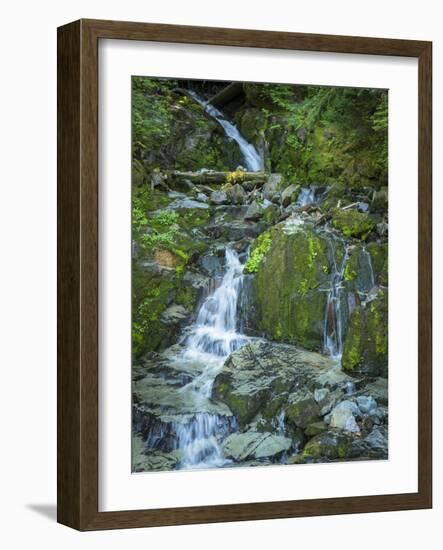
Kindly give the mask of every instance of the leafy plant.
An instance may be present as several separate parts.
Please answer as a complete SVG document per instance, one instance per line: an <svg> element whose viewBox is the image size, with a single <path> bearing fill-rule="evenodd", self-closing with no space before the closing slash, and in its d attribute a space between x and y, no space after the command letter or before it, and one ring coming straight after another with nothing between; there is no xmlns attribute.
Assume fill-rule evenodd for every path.
<svg viewBox="0 0 443 550"><path fill-rule="evenodd" d="M260 264L271 247L272 243L272 239L271 235L269 231L265 231L265 232L258 236L256 240L250 256L245 265L244 271L251 274L257 272Z"/></svg>

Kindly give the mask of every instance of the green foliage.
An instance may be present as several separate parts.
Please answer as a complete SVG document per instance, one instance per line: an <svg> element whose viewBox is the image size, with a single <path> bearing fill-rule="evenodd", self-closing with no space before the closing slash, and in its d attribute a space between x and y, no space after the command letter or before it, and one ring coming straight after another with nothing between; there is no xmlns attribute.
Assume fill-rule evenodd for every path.
<svg viewBox="0 0 443 550"><path fill-rule="evenodd" d="M176 82L172 80L151 79L143 77L132 77L132 120L133 142L133 154L134 158L141 158L144 151L158 147L158 143L166 139L170 138L171 134L173 115L170 106L172 99L172 90L176 86Z"/></svg>
<svg viewBox="0 0 443 550"><path fill-rule="evenodd" d="M234 185L234 184L243 182L246 178L246 173L244 170L238 169L234 171L227 172L226 177L226 182L223 187L223 189L227 189Z"/></svg>
<svg viewBox="0 0 443 550"><path fill-rule="evenodd" d="M257 272L259 266L266 254L270 250L272 243L272 239L271 234L268 230L257 237L252 250L250 257L245 264L244 271L251 274Z"/></svg>
<svg viewBox="0 0 443 550"><path fill-rule="evenodd" d="M271 84L246 84L245 88L247 100L252 107L247 107L242 115L236 117L245 136L260 146L263 141L267 144L266 166L270 171L282 173L288 180L299 179L309 182L333 183L342 177L348 186L358 184L362 177L382 179L387 177L387 147L388 103L386 90L311 86L295 86ZM359 164L363 170L363 175L356 168Z"/></svg>
<svg viewBox="0 0 443 550"><path fill-rule="evenodd" d="M168 227L178 222L179 216L176 211L169 210L162 210L155 214L153 218L153 223L161 227Z"/></svg>

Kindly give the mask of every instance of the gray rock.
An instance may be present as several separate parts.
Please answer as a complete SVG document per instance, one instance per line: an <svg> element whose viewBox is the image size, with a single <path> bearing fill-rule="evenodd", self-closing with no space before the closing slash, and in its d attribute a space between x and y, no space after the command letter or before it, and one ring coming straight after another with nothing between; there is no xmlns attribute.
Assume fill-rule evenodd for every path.
<svg viewBox="0 0 443 550"><path fill-rule="evenodd" d="M388 378L378 377L375 381L370 383L365 386L365 393L373 396L378 403L384 405L388 404Z"/></svg>
<svg viewBox="0 0 443 550"><path fill-rule="evenodd" d="M259 220L263 213L263 209L260 204L256 201L255 201L250 204L246 213L244 219L248 221L255 221Z"/></svg>
<svg viewBox="0 0 443 550"><path fill-rule="evenodd" d="M161 321L165 324L176 324L181 322L185 320L189 317L189 312L181 305L176 304L172 304L162 313L161 317Z"/></svg>
<svg viewBox="0 0 443 550"><path fill-rule="evenodd" d="M371 452L384 457L387 457L388 453L388 437L387 430L382 427L377 427L372 430L372 432L364 439L364 443L369 447Z"/></svg>
<svg viewBox="0 0 443 550"><path fill-rule="evenodd" d="M184 199L178 199L174 201L166 207L167 210L190 209L207 209L210 207L206 203L191 199L188 198Z"/></svg>
<svg viewBox="0 0 443 550"><path fill-rule="evenodd" d="M291 184L282 191L281 196L281 203L284 208L293 202L295 202L297 199L300 188L300 186L295 184Z"/></svg>
<svg viewBox="0 0 443 550"><path fill-rule="evenodd" d="M336 390L329 392L324 399L319 402L318 403L320 407L320 412L321 416L323 416L331 412L331 411L336 405L339 402L343 399L343 391L340 389L336 389Z"/></svg>
<svg viewBox="0 0 443 550"><path fill-rule="evenodd" d="M269 175L267 182L263 185L262 191L264 198L268 200L272 200L272 198L277 192L281 183L282 179L281 174L274 173Z"/></svg>
<svg viewBox="0 0 443 550"><path fill-rule="evenodd" d="M299 399L307 394L312 420L303 411L299 412L302 423L311 422L318 419L319 408L309 391L324 385L318 380L335 365L333 360L318 353L305 351L292 346L272 343L260 340L254 340L230 355L214 382L213 397L225 403L236 416L241 427L247 426L259 411L267 418L275 417L285 405L290 406L288 396L291 395L292 405ZM294 420L297 416L296 407L292 406L291 416ZM295 384L299 387L292 389Z"/></svg>
<svg viewBox="0 0 443 550"><path fill-rule="evenodd" d="M168 453L166 452L153 451L149 452L144 448L144 444L142 438L136 434L132 440L132 450L131 454L132 472L155 471L174 470L182 457L181 451L177 450Z"/></svg>
<svg viewBox="0 0 443 550"><path fill-rule="evenodd" d="M288 438L274 435L268 432L263 433L259 432L249 431L250 432L231 434L223 443L223 452L227 458L231 458L236 461L242 461L248 459L257 459L273 457L280 455L291 447L291 440Z"/></svg>
<svg viewBox="0 0 443 550"><path fill-rule="evenodd" d="M229 200L227 194L223 191L213 191L211 194L210 198L210 202L215 205L218 205L229 204Z"/></svg>
<svg viewBox="0 0 443 550"><path fill-rule="evenodd" d="M246 193L242 186L238 183L229 188L229 189L226 193L231 203L234 204L240 205L245 203L246 199Z"/></svg>
<svg viewBox="0 0 443 550"><path fill-rule="evenodd" d="M256 449L254 453L255 458L259 459L262 458L274 457L280 455L284 452L289 450L292 443L290 438L285 437L271 434L260 443Z"/></svg>
<svg viewBox="0 0 443 550"><path fill-rule="evenodd" d="M324 421L320 421L309 424L305 430L305 434L310 437L313 437L322 433L327 430L328 426L327 425Z"/></svg>
<svg viewBox="0 0 443 550"><path fill-rule="evenodd" d="M358 407L362 413L366 414L370 414L371 412L375 411L377 407L377 403L373 397L371 396L367 396L361 395L363 396L358 396L356 399Z"/></svg>
<svg viewBox="0 0 443 550"><path fill-rule="evenodd" d="M369 210L369 204L365 202L359 202L357 206L357 208L360 212L367 213Z"/></svg>
<svg viewBox="0 0 443 550"><path fill-rule="evenodd" d="M311 394L308 393L304 395L297 394L289 396L289 404L285 407L285 411L288 422L292 423L295 426L301 428L305 428L309 425L319 420L320 413L320 409L318 405Z"/></svg>
<svg viewBox="0 0 443 550"><path fill-rule="evenodd" d="M319 403L325 400L329 393L329 390L326 388L320 388L314 390L314 398L317 403Z"/></svg>
<svg viewBox="0 0 443 550"><path fill-rule="evenodd" d="M213 253L209 253L201 257L199 261L200 266L209 276L213 277L217 275L221 275L223 273L224 259Z"/></svg>
<svg viewBox="0 0 443 550"><path fill-rule="evenodd" d="M355 416L362 414L356 404L350 401L342 401L332 410L330 422L330 427L339 429L350 432L359 432L360 428L355 420Z"/></svg>
<svg viewBox="0 0 443 550"><path fill-rule="evenodd" d="M201 192L198 192L196 196L196 200L200 202L206 203L210 199L208 199L207 195Z"/></svg>

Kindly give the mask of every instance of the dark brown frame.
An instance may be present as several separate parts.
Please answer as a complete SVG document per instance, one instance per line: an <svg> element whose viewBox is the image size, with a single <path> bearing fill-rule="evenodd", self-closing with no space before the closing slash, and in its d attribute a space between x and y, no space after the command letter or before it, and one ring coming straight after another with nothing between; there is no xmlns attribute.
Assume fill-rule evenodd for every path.
<svg viewBox="0 0 443 550"><path fill-rule="evenodd" d="M58 28L58 522L80 530L90 530L217 522L432 508L432 338L431 334L432 312L432 171L432 42L309 34L92 20L80 20ZM419 58L419 137L418 202L419 224L419 263L418 450L418 493L239 504L109 512L98 512L98 188L98 40L104 38L182 43L412 57Z"/></svg>

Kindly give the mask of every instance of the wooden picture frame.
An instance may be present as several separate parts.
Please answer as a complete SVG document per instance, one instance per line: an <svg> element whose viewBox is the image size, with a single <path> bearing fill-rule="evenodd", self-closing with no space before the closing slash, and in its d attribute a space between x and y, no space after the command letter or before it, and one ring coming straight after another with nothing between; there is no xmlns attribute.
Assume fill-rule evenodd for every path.
<svg viewBox="0 0 443 550"><path fill-rule="evenodd" d="M431 354L432 242L432 112L431 101L432 43L423 41L321 35L94 20L80 20L58 28L58 522L80 530L91 530L326 515L430 508L432 504L432 390ZM98 43L100 39L115 39L294 50L418 58L419 112L418 129L419 135L418 204L419 226L419 264L418 451L418 489L416 493L272 502L110 512L98 512L98 188Z"/></svg>

